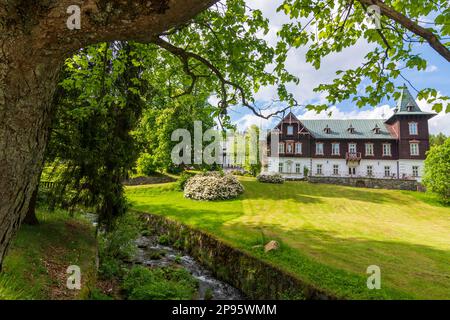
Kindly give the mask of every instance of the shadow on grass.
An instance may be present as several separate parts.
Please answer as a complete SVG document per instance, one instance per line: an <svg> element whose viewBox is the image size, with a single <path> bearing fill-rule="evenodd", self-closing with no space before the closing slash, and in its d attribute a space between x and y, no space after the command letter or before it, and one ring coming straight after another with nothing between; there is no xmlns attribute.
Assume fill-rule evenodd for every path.
<svg viewBox="0 0 450 320"><path fill-rule="evenodd" d="M450 299L450 271L449 266L450 252L425 245L396 241L381 241L358 238L344 238L333 232L305 228L288 233L277 225L269 224L259 227L239 221L224 227L222 231L226 234L235 230L247 230L247 238L250 233L254 233L254 244L243 240L244 248L261 258L269 261L295 274L300 278L344 298L379 299ZM382 290L369 290L366 285L367 277L366 270L371 265L378 265L381 270ZM254 246L261 238L261 231L266 241L277 240L282 243L281 249L267 254L260 249L255 251ZM240 240L233 232L234 237L232 241L239 246Z"/></svg>
<svg viewBox="0 0 450 320"><path fill-rule="evenodd" d="M274 184L262 183L255 181L248 181L242 181L245 188L245 198L249 199L294 200L306 203L319 203L321 197L328 198L347 198L347 199L374 203L378 204L390 202L397 202L399 198L389 193L391 190L370 189L364 188L358 189L353 187L324 184L316 184L300 181L289 181L282 184Z"/></svg>

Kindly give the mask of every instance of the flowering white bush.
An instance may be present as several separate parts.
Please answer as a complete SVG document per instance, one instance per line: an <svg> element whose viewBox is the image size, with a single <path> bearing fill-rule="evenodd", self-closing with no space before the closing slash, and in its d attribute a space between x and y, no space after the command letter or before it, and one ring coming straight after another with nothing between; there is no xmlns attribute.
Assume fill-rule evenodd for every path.
<svg viewBox="0 0 450 320"><path fill-rule="evenodd" d="M184 197L199 200L222 200L234 198L238 196L244 192L244 189L242 185L234 176L227 174L222 174L218 172L209 172L207 173L198 174L188 180L185 185L184 192Z"/></svg>
<svg viewBox="0 0 450 320"><path fill-rule="evenodd" d="M267 183L276 183L280 184L284 183L285 179L283 178L281 174L277 173L263 173L257 176L257 180L260 182Z"/></svg>

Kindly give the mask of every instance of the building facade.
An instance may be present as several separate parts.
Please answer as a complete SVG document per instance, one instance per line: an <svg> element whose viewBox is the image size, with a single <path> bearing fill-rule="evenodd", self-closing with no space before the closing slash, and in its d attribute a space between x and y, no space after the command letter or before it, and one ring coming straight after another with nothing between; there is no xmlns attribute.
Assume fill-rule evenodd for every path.
<svg viewBox="0 0 450 320"><path fill-rule="evenodd" d="M420 181L422 174L425 155L429 148L429 139L428 120L435 115L421 110L410 93L405 87L402 91L393 115L387 120L380 119L316 120L300 120L294 114L290 113L271 131L267 138L267 172L281 172L285 177L302 178L306 175L324 176L359 177L414 179ZM277 136L278 143L271 144L272 136Z"/></svg>

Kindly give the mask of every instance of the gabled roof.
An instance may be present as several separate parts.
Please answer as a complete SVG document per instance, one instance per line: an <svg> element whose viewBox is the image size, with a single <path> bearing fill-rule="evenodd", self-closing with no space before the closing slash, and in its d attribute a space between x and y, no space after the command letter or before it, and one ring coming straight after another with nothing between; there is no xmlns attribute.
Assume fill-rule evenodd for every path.
<svg viewBox="0 0 450 320"><path fill-rule="evenodd" d="M397 116L402 115L423 115L429 118L434 117L435 113L426 112L422 111L409 91L405 84L402 89L401 94L397 102L397 106L394 110L394 114L385 122L390 124Z"/></svg>
<svg viewBox="0 0 450 320"><path fill-rule="evenodd" d="M347 120L331 119L325 119L321 120L302 120L300 121L316 139L381 139L385 140L396 139L396 137L392 135L386 126L383 119L351 119ZM380 129L378 134L376 134L374 129L377 125ZM328 126L330 129L330 133L326 133L324 129ZM350 133L349 127L354 127L354 133Z"/></svg>
<svg viewBox="0 0 450 320"><path fill-rule="evenodd" d="M403 112L422 112L415 100L405 85L402 89L396 108L395 107L394 112L398 113ZM408 110L408 108L409 107L412 109Z"/></svg>

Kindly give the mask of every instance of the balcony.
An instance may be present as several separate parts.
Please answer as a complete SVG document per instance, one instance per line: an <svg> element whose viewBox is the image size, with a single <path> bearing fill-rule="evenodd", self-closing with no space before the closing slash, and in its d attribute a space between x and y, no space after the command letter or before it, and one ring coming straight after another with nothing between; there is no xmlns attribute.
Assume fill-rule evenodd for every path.
<svg viewBox="0 0 450 320"><path fill-rule="evenodd" d="M347 163L352 162L358 162L358 165L360 161L362 157L362 156L361 152L347 152L346 155L346 161Z"/></svg>

